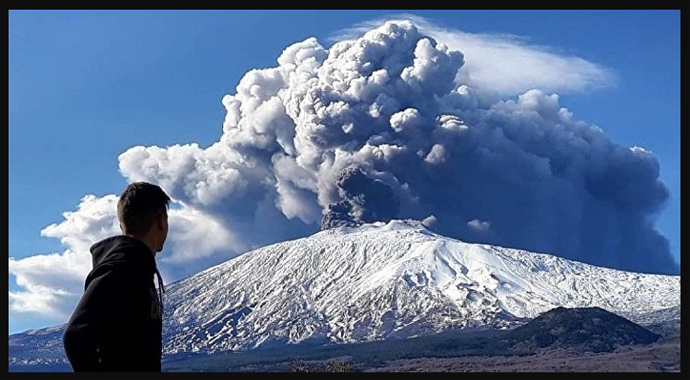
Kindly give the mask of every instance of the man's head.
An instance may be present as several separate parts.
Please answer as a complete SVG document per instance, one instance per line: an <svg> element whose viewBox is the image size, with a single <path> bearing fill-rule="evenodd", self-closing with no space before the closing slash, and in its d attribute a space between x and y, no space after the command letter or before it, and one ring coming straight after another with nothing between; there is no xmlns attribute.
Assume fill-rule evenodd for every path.
<svg viewBox="0 0 690 380"><path fill-rule="evenodd" d="M167 236L168 228L168 222L167 209L170 199L169 197L159 186L144 182L138 182L128 185L120 197L117 209L118 217L123 234L133 236L143 241L151 248L154 253L161 251Z"/></svg>

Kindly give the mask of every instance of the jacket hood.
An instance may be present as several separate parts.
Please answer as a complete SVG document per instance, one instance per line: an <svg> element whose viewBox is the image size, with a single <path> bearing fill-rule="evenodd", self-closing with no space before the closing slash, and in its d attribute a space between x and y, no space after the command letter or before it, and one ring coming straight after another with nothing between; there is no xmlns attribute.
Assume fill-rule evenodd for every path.
<svg viewBox="0 0 690 380"><path fill-rule="evenodd" d="M121 235L108 238L93 245L90 249L92 255L93 267L94 272L98 268L103 266L120 265L135 265L143 269L149 269L152 273L157 271L154 255L148 246L138 239L128 236Z"/></svg>

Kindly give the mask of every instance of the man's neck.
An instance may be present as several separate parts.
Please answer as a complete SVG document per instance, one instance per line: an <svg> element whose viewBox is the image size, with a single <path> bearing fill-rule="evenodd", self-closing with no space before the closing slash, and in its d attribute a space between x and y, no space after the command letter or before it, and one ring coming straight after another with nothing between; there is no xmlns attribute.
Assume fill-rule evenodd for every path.
<svg viewBox="0 0 690 380"><path fill-rule="evenodd" d="M144 243L149 249L155 258L157 252L155 248L155 244L153 243L152 239L147 236L142 236L130 234L125 234L125 236L128 236L136 239Z"/></svg>

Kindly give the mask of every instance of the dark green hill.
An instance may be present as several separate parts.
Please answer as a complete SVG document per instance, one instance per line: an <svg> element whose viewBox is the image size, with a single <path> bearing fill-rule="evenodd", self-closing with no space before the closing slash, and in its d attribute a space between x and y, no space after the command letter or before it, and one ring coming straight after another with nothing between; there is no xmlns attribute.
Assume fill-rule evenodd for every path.
<svg viewBox="0 0 690 380"><path fill-rule="evenodd" d="M516 352L529 352L539 348L566 348L580 351L601 352L611 352L619 346L641 344L649 344L657 341L660 336L622 317L600 308L577 308L569 309L560 307L550 310L524 325L508 333L506 338Z"/></svg>

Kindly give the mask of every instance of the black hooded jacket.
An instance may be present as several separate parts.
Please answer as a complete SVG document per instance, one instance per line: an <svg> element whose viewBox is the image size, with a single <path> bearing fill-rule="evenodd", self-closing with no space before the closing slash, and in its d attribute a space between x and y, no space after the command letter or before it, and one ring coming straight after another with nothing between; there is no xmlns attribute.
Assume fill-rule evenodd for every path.
<svg viewBox="0 0 690 380"><path fill-rule="evenodd" d="M154 284L154 276L158 276L159 290L162 290L162 283L153 254L149 248L140 240L127 236L114 236L93 245L91 251L93 258L93 269L86 278L85 291L68 324L63 338L66 354L75 371L161 371L162 335L162 294L156 291Z"/></svg>

